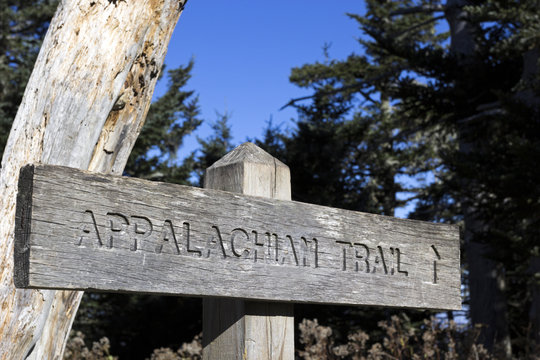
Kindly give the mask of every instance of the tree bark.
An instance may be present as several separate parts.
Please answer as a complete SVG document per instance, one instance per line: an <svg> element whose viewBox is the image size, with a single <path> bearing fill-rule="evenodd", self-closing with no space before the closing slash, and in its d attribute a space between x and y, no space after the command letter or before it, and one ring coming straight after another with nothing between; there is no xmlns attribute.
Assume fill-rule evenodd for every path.
<svg viewBox="0 0 540 360"><path fill-rule="evenodd" d="M16 188L20 166L29 163L44 163L67 166L105 173L121 174L145 118L173 29L183 8L183 3L176 0L143 0L132 2L117 0L100 0L86 1L64 0L60 4L47 33L13 125L3 156L0 183L2 190L2 201L0 209L0 259L1 263L0 296L0 355L1 359L60 359L81 298L82 292L15 289L13 282L13 243Z"/></svg>
<svg viewBox="0 0 540 360"><path fill-rule="evenodd" d="M475 203L477 199L462 196L461 202L463 210L465 227L464 231L465 251L467 257L470 298L470 314L472 323L482 325L479 341L488 349L492 350L496 347L499 356L509 359L512 354L508 327L506 301L504 292L505 288L504 272L501 265L490 258L494 247L489 243L478 242L478 236L486 230L484 221L479 217ZM448 0L445 13L450 28L451 38L450 51L456 58L460 66L465 67L475 64L475 27L467 20L467 13L464 8L469 3L465 0ZM459 151L465 155L471 154L478 151L478 142L471 139L469 132L468 124L460 124L458 130ZM474 188L474 179L462 179L463 189ZM456 85L466 87L467 79L461 79L461 84Z"/></svg>

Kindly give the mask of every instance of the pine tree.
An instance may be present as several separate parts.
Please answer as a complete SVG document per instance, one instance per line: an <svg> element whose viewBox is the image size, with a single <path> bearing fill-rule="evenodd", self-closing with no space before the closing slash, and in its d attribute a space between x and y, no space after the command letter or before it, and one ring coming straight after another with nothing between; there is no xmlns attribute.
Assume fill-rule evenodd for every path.
<svg viewBox="0 0 540 360"><path fill-rule="evenodd" d="M300 86L315 90L312 103L307 105L294 100L290 103L298 108L300 115L297 134L302 132L302 122L312 122L322 112L326 112L325 117L338 119L339 137L331 147L337 149L346 144L341 157L330 162L342 164L333 172L341 177L342 185L339 196L347 193L350 203L347 207L378 213L393 215L396 208L405 205L419 190L400 180L409 177L420 179L428 172L438 167L440 162L434 149L445 143L444 137L434 136L423 131L423 118L404 117L395 110L398 89L403 82L415 83L414 78L401 76L408 65L407 60L398 54L393 54L376 41L388 42L380 37L381 32L387 32L400 39L401 50L419 42L427 44L434 53L441 53L444 36L434 36L434 21L427 21L424 14L389 22L389 15L398 5L391 2L368 1L366 16L349 15L359 23L362 31L373 39L360 38L363 53L350 55L346 60L333 60L293 69L290 81ZM404 192L412 193L409 199L399 200L397 195Z"/></svg>
<svg viewBox="0 0 540 360"><path fill-rule="evenodd" d="M269 125L262 141L264 147L291 167L293 199L306 202L394 216L396 209L404 205L419 194L420 189L403 179L413 178L422 183L421 178L441 164L434 147L444 140L439 137L433 137L422 131L412 132L406 128L396 110L395 90L400 82L400 72L408 66L405 60L364 39L360 41L363 51L359 54L353 54L343 60L328 60L293 69L289 80L298 86L311 89L314 93L309 102L293 100L288 105L294 105L298 111L298 119L293 130L287 134ZM324 322L330 323L338 334L347 334L350 327L369 327L376 334L376 322L396 312L392 310L375 311L356 308L334 309L324 307L298 306L296 312L306 317L325 318ZM350 16L358 21L364 31L375 34L377 27L383 24L393 33L401 32L415 23L416 19L409 19L396 23L381 21L380 17L396 8L395 4L390 3L384 9L379 2L370 2L367 17ZM433 23L426 23L422 31L407 39L411 44L415 41L430 42L438 46L439 38L434 38L428 30L433 28ZM410 127L419 126L419 120L411 118ZM413 322L424 316L412 311ZM420 16L420 21L425 21L425 16ZM406 192L406 198L401 197Z"/></svg>
<svg viewBox="0 0 540 360"><path fill-rule="evenodd" d="M354 16L363 31L361 55L352 55L345 60L309 65L293 72L292 80L299 85L313 88L314 96L292 101L312 99L308 105L298 105L301 114L308 114L309 124L316 124L318 111L347 117L352 111L356 119L343 120L334 133L341 133L342 143L351 143L350 133L343 130L347 125L355 127L360 140L352 141L356 146L345 152L335 140L317 138L320 144L332 144L331 148L340 155L329 168L350 175L338 183L348 185L353 194L342 192L341 196L361 198L354 191L370 194L372 204L391 204L400 188L391 183L401 174L421 175L427 171L435 175L436 181L416 192L420 200L413 216L435 221L463 221L465 227L466 281L470 295L467 299L473 324L483 325L479 341L503 358L516 354L527 354L529 339L539 337L538 283L534 280L538 273L538 184L540 177L535 165L540 159L538 116L539 105L538 38L537 3L533 1L518 2L494 1L468 3L464 1L432 2L395 1L367 1L368 11L364 16ZM353 106L355 99L372 103L371 108ZM290 139L298 140L304 125L300 123ZM331 166L349 157L350 165ZM330 187L325 190L339 192L346 187ZM379 184L386 184L381 194L377 196ZM371 207L371 211L386 211L384 207ZM384 113L385 104L389 104L392 111ZM312 151L306 145L300 154ZM532 327L536 332L530 335L527 330ZM513 332L509 331L509 321L513 324Z"/></svg>
<svg viewBox="0 0 540 360"><path fill-rule="evenodd" d="M202 187L204 184L204 174L205 170L226 154L233 149L231 128L229 124L230 114L226 113L222 114L217 112L217 120L211 124L211 128L215 132L206 139L198 138L198 140L200 147L200 154L196 157L196 161L194 169L198 180L198 185Z"/></svg>
<svg viewBox="0 0 540 360"><path fill-rule="evenodd" d="M182 159L178 159L178 153L183 143L184 137L192 133L202 122L199 115L198 97L194 95L194 91L187 91L182 89L190 78L194 64L192 60L186 65L168 71L168 88L165 94L152 103L145 123L130 156L125 173L131 176L181 184L190 184L189 179L194 169L194 153Z"/></svg>
<svg viewBox="0 0 540 360"><path fill-rule="evenodd" d="M40 46L58 2L57 0L41 0L37 1L19 0L1 0L0 5L0 160L2 155L8 136L25 88L39 50Z"/></svg>

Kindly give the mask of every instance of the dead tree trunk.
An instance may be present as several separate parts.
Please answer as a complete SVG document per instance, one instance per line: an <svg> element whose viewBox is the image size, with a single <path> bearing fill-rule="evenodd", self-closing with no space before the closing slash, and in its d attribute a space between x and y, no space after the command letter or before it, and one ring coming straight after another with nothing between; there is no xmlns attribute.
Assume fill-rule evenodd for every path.
<svg viewBox="0 0 540 360"><path fill-rule="evenodd" d="M0 209L0 246L1 276L0 301L2 308L0 315L0 358L5 359L60 359L73 320L82 296L81 292L15 289L13 283L13 235L16 189L20 166L30 162L63 165L105 173L121 174L133 145L146 117L155 84L164 60L169 40L185 1L171 0L142 0L133 2L110 0L81 1L63 0L51 23L14 123L3 155L0 182L2 201Z"/></svg>

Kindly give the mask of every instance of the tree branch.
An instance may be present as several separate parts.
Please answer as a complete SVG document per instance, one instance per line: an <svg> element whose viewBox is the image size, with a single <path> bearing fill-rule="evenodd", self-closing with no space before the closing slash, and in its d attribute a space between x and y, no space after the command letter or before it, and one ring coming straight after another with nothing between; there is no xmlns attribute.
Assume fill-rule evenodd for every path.
<svg viewBox="0 0 540 360"><path fill-rule="evenodd" d="M380 102L374 99L367 93L360 89L357 91L367 100L374 104L376 104L380 105Z"/></svg>
<svg viewBox="0 0 540 360"><path fill-rule="evenodd" d="M390 13L390 16L406 15L410 14L423 13L444 12L446 9L446 7L440 4L425 4L420 6L408 8L399 9L394 11Z"/></svg>
<svg viewBox="0 0 540 360"><path fill-rule="evenodd" d="M364 94L360 91L361 87L384 78L390 75L395 72L403 70L402 66L393 69L378 76L372 77L354 84L343 86L339 88L328 91L321 92L306 96L292 99L279 109L282 110L289 106L294 106L297 102L305 100L312 99L318 96L332 95L349 90L360 89L356 91Z"/></svg>
<svg viewBox="0 0 540 360"><path fill-rule="evenodd" d="M439 15L441 16L434 17L422 22L416 24L402 31L392 34L391 37L397 38L408 33L424 26L437 21L444 18L446 16L444 15Z"/></svg>
<svg viewBox="0 0 540 360"><path fill-rule="evenodd" d="M479 119L483 117L497 115L502 115L506 114L506 111L502 109L498 108L494 109L492 109L484 111L480 113L470 116L469 117L457 120L458 125L459 124L463 124L471 122Z"/></svg>

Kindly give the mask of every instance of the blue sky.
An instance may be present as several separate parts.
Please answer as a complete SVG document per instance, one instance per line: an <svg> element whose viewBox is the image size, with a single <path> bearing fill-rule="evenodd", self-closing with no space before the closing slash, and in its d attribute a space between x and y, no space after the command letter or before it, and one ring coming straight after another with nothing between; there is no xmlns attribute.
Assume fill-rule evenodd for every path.
<svg viewBox="0 0 540 360"><path fill-rule="evenodd" d="M255 0L189 0L172 37L165 63L171 69L187 63L193 57L196 65L186 89L193 90L199 95L202 117L205 121L194 134L187 139L178 156L183 157L198 148L197 137L206 138L212 133L209 122L217 120L216 112L231 114L230 122L234 145L238 145L250 138L260 138L268 120L272 117L273 125L281 124L284 129L292 127L296 113L293 108L279 109L291 99L311 94L306 90L300 89L288 82L291 68L318 61L324 61L323 46L330 43L329 58L340 59L360 50L357 39L360 34L357 22L347 17L347 13L361 14L365 11L364 2L360 0L288 0L263 1ZM162 78L156 87L155 96L160 96L166 89L166 79ZM413 203L405 208L397 209L396 216L403 217L412 209Z"/></svg>
<svg viewBox="0 0 540 360"><path fill-rule="evenodd" d="M288 78L292 67L324 60L323 45L331 44L329 51L331 58L342 58L359 49L356 38L359 34L357 23L347 17L345 13L363 13L364 3L358 0L323 1L319 0L279 0L275 1L243 0L189 0L174 32L165 62L169 69L185 64L193 57L195 61L193 76L186 88L196 90L199 96L203 119L212 121L216 119L216 112L232 114L230 120L235 144L240 144L248 138L260 137L267 121L272 117L274 124L282 124L286 128L297 113L292 109L278 110L292 98L309 94L289 83ZM185 148L181 150L184 154L196 147L196 140L194 136L187 140ZM197 131L196 136L206 137L211 133L208 122ZM155 96L162 94L166 88L166 81L162 80L156 88Z"/></svg>

